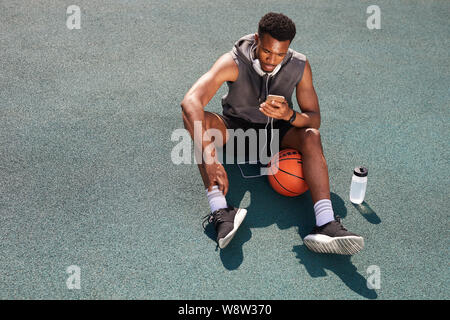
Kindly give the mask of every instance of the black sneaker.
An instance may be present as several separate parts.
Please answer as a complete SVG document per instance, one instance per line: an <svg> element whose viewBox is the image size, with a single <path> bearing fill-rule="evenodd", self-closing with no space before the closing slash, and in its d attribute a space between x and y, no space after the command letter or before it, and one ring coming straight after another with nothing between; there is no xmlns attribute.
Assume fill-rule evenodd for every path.
<svg viewBox="0 0 450 320"><path fill-rule="evenodd" d="M346 255L352 255L360 251L364 246L364 241L363 237L347 231L342 225L340 217L338 215L335 220L319 227L315 227L310 234L303 239L306 246L312 251L320 253L330 253Z"/></svg>
<svg viewBox="0 0 450 320"><path fill-rule="evenodd" d="M203 226L205 228L205 222L214 223L215 228L217 233L217 241L218 245L221 249L225 248L234 236L237 230L246 216L247 210L240 208L235 208L231 206L227 208L217 210L210 214L204 217Z"/></svg>

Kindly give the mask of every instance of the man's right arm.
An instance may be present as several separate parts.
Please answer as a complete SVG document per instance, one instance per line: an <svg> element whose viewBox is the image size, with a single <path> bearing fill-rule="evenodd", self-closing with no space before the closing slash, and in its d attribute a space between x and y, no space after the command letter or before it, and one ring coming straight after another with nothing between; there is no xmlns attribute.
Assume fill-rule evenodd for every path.
<svg viewBox="0 0 450 320"><path fill-rule="evenodd" d="M196 153L201 151L202 156L204 150L211 142L208 136L203 139L206 128L204 117L204 108L213 97L224 82L229 81L235 81L238 76L238 68L232 57L229 53L226 53L217 60L208 72L203 75L189 90L181 103L183 119L186 129L189 131L194 143L196 149ZM194 132L194 123L199 120L202 124L202 128L201 132ZM197 159L200 163L212 161L211 155L206 155L208 159ZM194 134L200 135L197 138Z"/></svg>

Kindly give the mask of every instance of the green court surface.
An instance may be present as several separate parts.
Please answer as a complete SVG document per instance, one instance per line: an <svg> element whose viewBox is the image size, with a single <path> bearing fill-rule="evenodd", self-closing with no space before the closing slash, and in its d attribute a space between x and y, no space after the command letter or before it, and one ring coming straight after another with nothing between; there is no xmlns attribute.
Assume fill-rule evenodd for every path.
<svg viewBox="0 0 450 320"><path fill-rule="evenodd" d="M449 215L447 210L449 183L450 1L232 1L228 0L162 1L3 1L0 5L0 299L425 299L449 299ZM308 56L322 113L321 136L329 170L334 212L343 218L344 227L365 237L365 248L353 257L311 253L301 241L315 225L310 193L292 199L274 193L265 177L243 180L236 165L226 164L230 185L228 203L248 209L248 215L230 245L224 250L216 249L212 228L202 229L202 217L210 212L204 189L196 164L173 164L170 154L177 142L171 141L172 132L183 127L180 103L189 87L242 36L257 31L258 20L269 11L286 13L297 25L297 35L290 47ZM352 169L360 164L369 168L368 186L364 206L355 206L348 200ZM81 9L81 28L71 30L66 27L67 8L74 3ZM381 12L381 29L367 29L368 6L377 5ZM67 267L79 266L80 289L68 289L71 279ZM224 85L205 109L221 113L220 97L227 92ZM377 289L366 285L378 274L380 281ZM256 170L250 164L243 169L248 173Z"/></svg>

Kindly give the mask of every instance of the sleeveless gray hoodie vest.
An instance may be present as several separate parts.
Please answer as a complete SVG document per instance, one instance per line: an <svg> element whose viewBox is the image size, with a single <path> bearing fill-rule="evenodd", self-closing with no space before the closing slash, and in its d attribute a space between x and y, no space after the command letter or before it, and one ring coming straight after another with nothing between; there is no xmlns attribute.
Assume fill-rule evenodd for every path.
<svg viewBox="0 0 450 320"><path fill-rule="evenodd" d="M249 34L238 40L230 53L237 65L239 70L239 74L237 80L233 82L227 82L229 92L222 98L223 114L228 116L237 117L253 123L266 123L268 119L259 109L259 105L266 100L268 94L280 95L285 97L288 103L290 108L293 108L292 99L292 95L296 86L300 81L302 77L306 61L306 57L302 54L290 49L281 63L281 67L277 73L273 76L266 74L262 77L254 70L252 62L255 56L256 45L254 34ZM275 119L273 121L283 121Z"/></svg>

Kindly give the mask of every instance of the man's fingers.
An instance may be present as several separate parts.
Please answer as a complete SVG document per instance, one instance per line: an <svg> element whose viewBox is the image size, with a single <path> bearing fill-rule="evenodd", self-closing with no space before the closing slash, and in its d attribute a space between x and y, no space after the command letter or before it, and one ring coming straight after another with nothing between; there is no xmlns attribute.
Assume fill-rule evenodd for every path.
<svg viewBox="0 0 450 320"><path fill-rule="evenodd" d="M272 101L271 100L269 105L274 108L279 108L282 104L279 102L275 100Z"/></svg>
<svg viewBox="0 0 450 320"><path fill-rule="evenodd" d="M280 107L266 103L263 103L260 107L268 112L275 113L279 112L280 108Z"/></svg>
<svg viewBox="0 0 450 320"><path fill-rule="evenodd" d="M229 184L227 175L225 170L222 165L221 165L217 163L217 164L207 166L207 172L209 183L208 187L208 191L212 191L212 188L217 184L218 188L224 195L228 192L228 188Z"/></svg>
<svg viewBox="0 0 450 320"><path fill-rule="evenodd" d="M227 176L225 176L224 179L224 190L223 192L224 196L228 193L229 183Z"/></svg>
<svg viewBox="0 0 450 320"><path fill-rule="evenodd" d="M260 111L265 114L265 115L271 117L276 118L280 115L278 113L273 110L273 107L272 109L267 107L268 106L262 106L264 107L260 107Z"/></svg>
<svg viewBox="0 0 450 320"><path fill-rule="evenodd" d="M275 110L278 109L278 105L273 104L271 103L265 102L261 104L260 107L263 107L267 109L271 109Z"/></svg>
<svg viewBox="0 0 450 320"><path fill-rule="evenodd" d="M219 190L225 195L225 189L227 189L226 186L225 182L222 177L217 177L216 180L219 186Z"/></svg>
<svg viewBox="0 0 450 320"><path fill-rule="evenodd" d="M263 104L271 107L276 109L282 107L287 104L287 102L286 100L282 101L276 100L269 100L263 103Z"/></svg>

